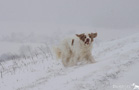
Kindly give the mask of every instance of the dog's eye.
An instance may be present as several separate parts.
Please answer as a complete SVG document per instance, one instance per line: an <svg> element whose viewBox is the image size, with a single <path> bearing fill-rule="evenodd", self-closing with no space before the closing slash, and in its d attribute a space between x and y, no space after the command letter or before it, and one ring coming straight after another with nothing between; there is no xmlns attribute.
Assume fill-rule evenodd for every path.
<svg viewBox="0 0 139 90"><path fill-rule="evenodd" d="M86 38L86 36L83 37Z"/></svg>

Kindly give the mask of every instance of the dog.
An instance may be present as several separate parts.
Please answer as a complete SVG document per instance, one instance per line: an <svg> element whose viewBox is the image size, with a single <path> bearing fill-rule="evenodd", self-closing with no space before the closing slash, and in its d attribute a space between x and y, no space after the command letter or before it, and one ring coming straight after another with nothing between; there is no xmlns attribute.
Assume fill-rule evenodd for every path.
<svg viewBox="0 0 139 90"><path fill-rule="evenodd" d="M87 63L95 63L95 61L93 57L91 52L92 52L93 43L94 39L95 38L97 37L97 33L84 33L80 34L76 34L72 37L71 37L64 39L62 43L56 47L55 46L54 51L56 55L57 59L62 59L62 62L65 67L68 66L73 66L78 64L78 62L87 61Z"/></svg>

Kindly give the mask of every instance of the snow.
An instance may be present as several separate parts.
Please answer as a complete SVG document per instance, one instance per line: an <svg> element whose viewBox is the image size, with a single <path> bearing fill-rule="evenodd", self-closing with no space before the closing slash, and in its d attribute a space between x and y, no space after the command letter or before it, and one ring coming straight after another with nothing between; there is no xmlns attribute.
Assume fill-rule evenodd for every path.
<svg viewBox="0 0 139 90"><path fill-rule="evenodd" d="M33 48L39 47L44 45L45 44L37 43L24 43L10 42L0 42L0 55L6 53L19 53L19 49L23 46L31 46Z"/></svg>
<svg viewBox="0 0 139 90"><path fill-rule="evenodd" d="M137 68L139 68L139 33L136 33L120 39L117 39L103 42L96 39L94 43L92 54L97 62L93 64L78 65L78 66L64 68L60 60L56 60L51 53L47 51L46 53L39 53L37 58L36 56L35 56L27 58L28 59L23 58L11 60L10 61L0 62L0 90L123 90L127 87L122 88L116 87L118 88L113 88L113 85L130 85L134 83L138 85L139 85L139 79L138 81L139 72ZM43 44L38 44L35 46L36 45L30 43L29 45L35 48L39 47ZM15 45L19 48L23 45ZM16 47L11 49L18 51ZM132 87L128 88L128 89L132 90Z"/></svg>
<svg viewBox="0 0 139 90"><path fill-rule="evenodd" d="M139 0L106 0L108 1L101 0L101 2L97 0L33 0L0 0L0 65L0 90L133 90L134 86L132 85L136 85L139 87L139 46L139 4L138 6ZM88 33L97 32L98 34L97 38L95 38L93 46L92 54L97 62L93 64L89 64L79 65L71 67L64 67L61 62L61 60L57 60L53 54L52 47L57 45L63 39L72 35L83 33Z"/></svg>
<svg viewBox="0 0 139 90"><path fill-rule="evenodd" d="M134 83L137 85L139 85L139 77L138 79L139 73L138 74L139 70L138 67L139 69L139 64L137 63L136 65L135 63L133 67L132 65L132 67L128 69L128 71L124 73L125 74L120 76L122 77L120 77L116 80L111 83L114 84L109 87L107 87L107 90L133 90L134 87L131 85Z"/></svg>

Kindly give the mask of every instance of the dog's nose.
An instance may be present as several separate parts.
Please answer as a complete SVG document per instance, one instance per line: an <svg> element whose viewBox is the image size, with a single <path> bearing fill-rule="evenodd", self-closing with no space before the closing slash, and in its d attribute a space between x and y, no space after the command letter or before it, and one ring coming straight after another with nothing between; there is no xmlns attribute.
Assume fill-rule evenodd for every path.
<svg viewBox="0 0 139 90"><path fill-rule="evenodd" d="M88 43L90 39L88 38L86 40Z"/></svg>

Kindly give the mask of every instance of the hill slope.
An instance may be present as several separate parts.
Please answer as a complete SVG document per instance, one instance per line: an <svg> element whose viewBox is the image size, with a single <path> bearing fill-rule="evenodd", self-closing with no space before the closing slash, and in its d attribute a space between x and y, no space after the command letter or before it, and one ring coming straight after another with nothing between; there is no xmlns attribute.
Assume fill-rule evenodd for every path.
<svg viewBox="0 0 139 90"><path fill-rule="evenodd" d="M139 65L139 34L134 34L134 35L124 38L112 41L106 42L96 42L94 43L94 47L92 52L97 62L97 63L85 65L66 68L64 68L60 61L55 60L51 57L46 58L42 56L37 57L39 58L34 58L33 60L29 59L25 60L13 61L7 61L6 63L2 63L5 68L7 64L8 68L11 69L11 73L2 73L0 83L0 90L52 90L108 90L108 88L112 88L113 85L115 80L119 78L119 79L127 73L130 74L135 72L128 71L131 67L133 68ZM16 63L18 67L17 69L14 69L13 66L13 62L17 62ZM9 67L12 63L13 67ZM4 71L6 69L2 69L3 67L0 69ZM135 73L139 75L139 72ZM139 83L137 81L133 83Z"/></svg>

